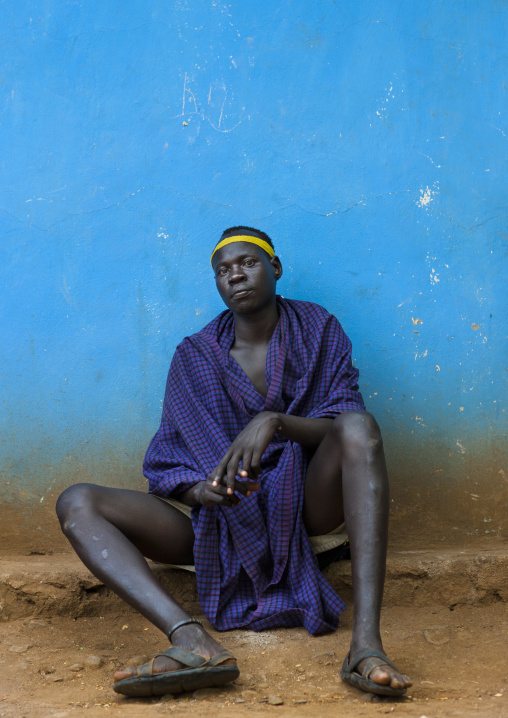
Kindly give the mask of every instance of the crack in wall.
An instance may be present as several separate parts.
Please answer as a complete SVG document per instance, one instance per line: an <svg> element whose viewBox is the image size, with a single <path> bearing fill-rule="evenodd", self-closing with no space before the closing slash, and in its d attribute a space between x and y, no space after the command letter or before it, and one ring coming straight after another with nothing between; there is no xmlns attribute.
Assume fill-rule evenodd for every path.
<svg viewBox="0 0 508 718"><path fill-rule="evenodd" d="M321 217L328 217L338 214L345 214L360 205L373 200L404 193L410 193L411 189L396 190L367 197L363 197L344 208L328 211L319 211L307 208L296 202L288 204L261 215L253 215L241 209L237 205L230 203L223 203L203 197L179 191L169 186L146 185L134 192L129 192L128 196L107 206L93 209L70 213L46 227L37 224L29 219L25 220L17 217L6 209L0 207L0 212L4 213L22 225L28 225L47 233L57 226L72 218L89 215L111 210L124 204L141 191L148 189L155 191L171 192L176 195L215 206L234 210L251 221L260 221L281 212L294 208L306 213ZM469 226L461 225L449 214L442 211L430 210L428 214L445 216L453 223L456 228L471 231L500 216L494 215Z"/></svg>

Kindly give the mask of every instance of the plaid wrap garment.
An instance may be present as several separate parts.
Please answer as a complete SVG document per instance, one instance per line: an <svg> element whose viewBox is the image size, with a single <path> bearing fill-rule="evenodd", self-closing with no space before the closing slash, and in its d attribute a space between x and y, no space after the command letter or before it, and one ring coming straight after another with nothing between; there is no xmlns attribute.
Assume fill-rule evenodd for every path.
<svg viewBox="0 0 508 718"><path fill-rule="evenodd" d="M200 480L205 480L249 421L262 410L315 418L334 417L345 411L365 409L358 387L358 372L351 363L351 344L336 318L314 303L277 298L279 320L269 344L265 373L268 392L266 398L259 394L237 362L228 354L234 339L234 319L231 311L224 311L198 333L184 339L175 352L169 373L160 427L148 447L143 468L151 493L174 498ZM193 507L192 519L195 536L194 554L199 600L208 619L219 630L246 627L256 631L279 626L303 626L313 635L337 629L340 613L346 607L318 569L317 562L302 521L302 507L308 454L302 446L276 434L261 458L260 489L235 507Z"/></svg>

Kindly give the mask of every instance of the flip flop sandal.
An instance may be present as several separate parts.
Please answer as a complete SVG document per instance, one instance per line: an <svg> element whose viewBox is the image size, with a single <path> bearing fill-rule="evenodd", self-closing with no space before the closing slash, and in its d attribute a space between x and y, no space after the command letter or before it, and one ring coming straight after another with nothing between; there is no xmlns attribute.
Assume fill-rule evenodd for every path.
<svg viewBox="0 0 508 718"><path fill-rule="evenodd" d="M207 687L220 686L236 679L240 673L236 663L222 665L228 660L235 659L231 651L226 651L209 659L189 651L174 646L160 653L147 663L138 667L136 675L113 683L114 692L129 696L142 697L163 695L169 693L175 694L186 691L191 691ZM155 659L160 656L167 656L183 664L184 668L162 673L153 673L153 666Z"/></svg>
<svg viewBox="0 0 508 718"><path fill-rule="evenodd" d="M389 660L385 654L376 650L368 649L359 653L350 662L350 654L348 653L344 661L340 674L341 679L345 682L364 691L380 695L396 697L400 697L406 693L407 688L394 688L388 685L383 685L371 680L370 675L375 668L388 665L400 673L400 670ZM361 674L355 670L360 662L367 658L369 659L366 664Z"/></svg>

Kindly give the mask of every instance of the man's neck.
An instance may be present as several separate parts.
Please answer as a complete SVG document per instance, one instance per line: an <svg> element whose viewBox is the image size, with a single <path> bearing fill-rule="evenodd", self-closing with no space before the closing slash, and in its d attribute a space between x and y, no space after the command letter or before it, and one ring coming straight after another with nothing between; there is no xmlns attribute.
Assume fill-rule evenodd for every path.
<svg viewBox="0 0 508 718"><path fill-rule="evenodd" d="M254 314L244 315L235 314L235 339L234 343L237 347L244 345L250 346L264 344L268 344L271 338L279 319L276 302Z"/></svg>

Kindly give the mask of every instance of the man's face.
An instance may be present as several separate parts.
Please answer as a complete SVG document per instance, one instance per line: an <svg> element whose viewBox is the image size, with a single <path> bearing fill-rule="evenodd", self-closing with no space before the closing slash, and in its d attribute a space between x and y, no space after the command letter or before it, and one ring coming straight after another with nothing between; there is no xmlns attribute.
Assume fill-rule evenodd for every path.
<svg viewBox="0 0 508 718"><path fill-rule="evenodd" d="M271 260L265 251L256 245L249 242L235 242L225 246L215 253L213 260L213 266L217 288L221 297L228 308L238 314L256 312L275 301L276 291L276 282L283 272L279 259L274 256Z"/></svg>

